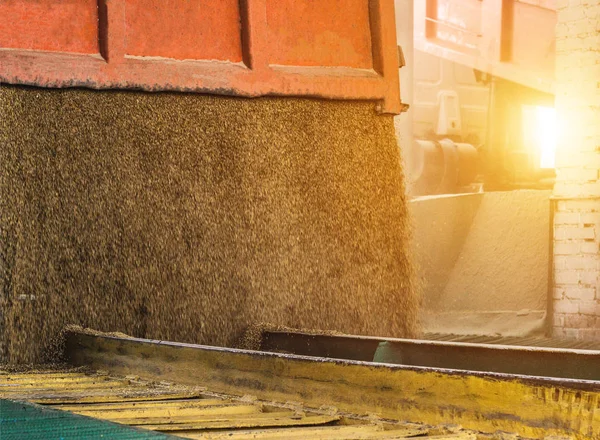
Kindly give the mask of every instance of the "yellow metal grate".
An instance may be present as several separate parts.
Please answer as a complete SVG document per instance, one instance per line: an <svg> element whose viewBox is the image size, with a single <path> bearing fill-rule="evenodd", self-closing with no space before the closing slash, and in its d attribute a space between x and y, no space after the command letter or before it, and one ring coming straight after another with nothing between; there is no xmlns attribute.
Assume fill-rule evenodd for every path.
<svg viewBox="0 0 600 440"><path fill-rule="evenodd" d="M339 414L332 408L322 411L308 410L297 404L281 404L260 402L249 398L235 398L213 394L203 388L183 387L168 383L155 383L143 381L136 377L114 377L102 372L90 374L81 371L61 372L41 372L17 373L0 372L0 398L32 402L76 414L160 432L182 438L197 439L322 439L389 439L424 438L428 440L474 440L478 437L474 433L460 431L456 432L412 424L366 419Z"/></svg>

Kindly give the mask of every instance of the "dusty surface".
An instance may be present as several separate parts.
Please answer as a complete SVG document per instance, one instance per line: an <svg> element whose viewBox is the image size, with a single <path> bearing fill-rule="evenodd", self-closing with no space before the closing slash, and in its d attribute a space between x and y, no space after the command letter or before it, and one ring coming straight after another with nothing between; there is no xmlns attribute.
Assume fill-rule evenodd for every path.
<svg viewBox="0 0 600 440"><path fill-rule="evenodd" d="M375 115L373 103L332 102L301 99L241 99L182 94L51 90L0 86L0 278L5 326L3 355L11 362L38 362L64 324L75 324L142 337L229 346L249 323L266 322L293 327L343 331L347 333L410 336L414 332L417 306L408 254L408 227L401 165L391 117Z"/></svg>
<svg viewBox="0 0 600 440"><path fill-rule="evenodd" d="M546 332L546 311L542 310L502 311L482 312L473 310L464 312L455 311L443 312L423 310L420 316L422 327L426 332L462 335L511 336L543 336Z"/></svg>
<svg viewBox="0 0 600 440"><path fill-rule="evenodd" d="M255 324L252 324L246 329L241 337L235 342L234 347L249 350L260 350L264 337L264 333L269 332L301 332L306 334L325 335L338 335L342 336L346 334L333 330L303 329L292 328L287 326L264 323L259 323ZM74 329L79 331L79 329Z"/></svg>
<svg viewBox="0 0 600 440"><path fill-rule="evenodd" d="M462 334L495 334L516 335L539 331L543 325L548 293L549 237L549 191L528 190L420 198L410 202L409 206L413 219L414 236L413 253L419 277L423 284L424 330Z"/></svg>
<svg viewBox="0 0 600 440"><path fill-rule="evenodd" d="M74 367L71 365L66 363L56 362L57 363L34 364L0 364L0 377L2 374L21 373L27 373L36 374L40 373L71 372L87 372L88 370L83 367Z"/></svg>
<svg viewBox="0 0 600 440"><path fill-rule="evenodd" d="M48 410L56 409L97 419L107 420L144 429L167 433L184 438L270 438L279 433L281 438L311 438L322 437L335 439L350 438L401 438L417 436L422 439L446 434L455 434L456 440L473 440L480 438L475 432L464 430L458 425L442 424L434 426L391 419L383 419L374 414L359 414L342 411L328 404L314 409L294 400L284 401L262 400L253 395L241 395L216 393L202 386L187 386L169 382L153 382L134 376L119 376L106 372L54 370L25 372L14 375L0 370L0 397L40 404ZM31 419L22 416L23 427L8 423L8 433L22 435ZM62 417L62 422L56 431L48 429L44 432L48 436L58 431L63 435L69 422L67 417ZM15 418L15 411L7 404L11 416ZM86 433L95 432L87 426ZM114 433L103 434L110 437Z"/></svg>

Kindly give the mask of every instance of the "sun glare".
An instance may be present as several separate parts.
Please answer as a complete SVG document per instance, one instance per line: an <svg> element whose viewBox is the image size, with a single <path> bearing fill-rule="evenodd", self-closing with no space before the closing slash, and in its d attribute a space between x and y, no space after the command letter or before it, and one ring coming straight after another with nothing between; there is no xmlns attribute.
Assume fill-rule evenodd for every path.
<svg viewBox="0 0 600 440"><path fill-rule="evenodd" d="M557 146L557 138L558 134L557 125L557 120L555 108L542 106L522 105L523 139L524 145L529 148L539 169L551 169L555 168L555 158Z"/></svg>
<svg viewBox="0 0 600 440"><path fill-rule="evenodd" d="M536 127L535 138L539 153L540 161L540 168L545 169L550 169L555 167L555 160L557 141L557 122L555 109L551 107L536 106Z"/></svg>

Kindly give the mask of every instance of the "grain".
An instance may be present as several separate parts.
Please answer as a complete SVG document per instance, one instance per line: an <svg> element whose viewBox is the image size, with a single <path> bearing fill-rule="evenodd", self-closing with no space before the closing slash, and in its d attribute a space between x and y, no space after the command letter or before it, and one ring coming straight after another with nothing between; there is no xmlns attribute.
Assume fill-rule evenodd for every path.
<svg viewBox="0 0 600 440"><path fill-rule="evenodd" d="M417 299L408 249L408 225L402 171L391 117L375 115L374 103L285 98L243 99L192 94L42 89L0 85L0 288L3 325L1 355L6 362L28 364L57 358L56 338L67 323L108 331L118 331L138 337L229 346L235 343L250 323L265 322L297 328L311 328L369 335L410 336L416 332Z"/></svg>

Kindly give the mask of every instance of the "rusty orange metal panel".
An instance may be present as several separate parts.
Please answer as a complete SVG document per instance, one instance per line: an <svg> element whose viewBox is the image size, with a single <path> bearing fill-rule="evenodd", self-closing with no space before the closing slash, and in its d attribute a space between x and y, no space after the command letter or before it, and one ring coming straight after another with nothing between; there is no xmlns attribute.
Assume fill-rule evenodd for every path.
<svg viewBox="0 0 600 440"><path fill-rule="evenodd" d="M59 2L51 0L23 1L8 0L0 2L0 48L26 49L83 53L94 53L98 52L97 0L83 0Z"/></svg>
<svg viewBox="0 0 600 440"><path fill-rule="evenodd" d="M272 51L271 63L289 65L342 66L370 69L373 65L368 2L361 0L334 0L318 2L311 0L267 0L267 22ZM297 18L290 21L290 17Z"/></svg>
<svg viewBox="0 0 600 440"><path fill-rule="evenodd" d="M415 2L415 47L419 50L432 54L544 92L552 93L554 78L554 29L556 22L556 13L554 0L447 0L425 0L421 2Z"/></svg>
<svg viewBox="0 0 600 440"><path fill-rule="evenodd" d="M483 22L482 18L483 3L479 0L438 0L434 10L424 19L433 26L430 26L430 38L436 39L446 44L454 46L466 52L471 52L476 50L482 35Z"/></svg>
<svg viewBox="0 0 600 440"><path fill-rule="evenodd" d="M554 71L555 65L555 38L556 16L555 10L535 4L531 4L533 0L515 2L513 8L513 33L508 50L511 56L511 62L520 68L535 72L542 76Z"/></svg>
<svg viewBox="0 0 600 440"><path fill-rule="evenodd" d="M48 87L133 88L152 91L174 90L247 96L318 96L326 98L372 100L380 102L378 107L382 112L399 113L403 107L400 100L393 0L215 0L209 1L143 0L71 0L60 2L49 0L8 0L0 3L0 82Z"/></svg>
<svg viewBox="0 0 600 440"><path fill-rule="evenodd" d="M240 13L238 0L199 1L163 0L125 0L126 40L125 50L128 55L141 56L157 56L182 60L187 59L202 59L242 62Z"/></svg>

